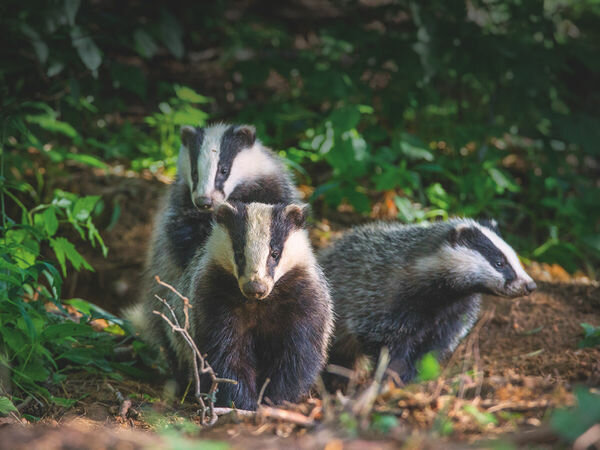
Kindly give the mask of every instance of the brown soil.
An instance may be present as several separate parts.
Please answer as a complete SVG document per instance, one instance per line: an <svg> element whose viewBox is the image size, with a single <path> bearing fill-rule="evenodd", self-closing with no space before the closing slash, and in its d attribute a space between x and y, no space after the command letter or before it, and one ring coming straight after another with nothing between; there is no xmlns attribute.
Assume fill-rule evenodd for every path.
<svg viewBox="0 0 600 450"><path fill-rule="evenodd" d="M186 447L199 438L228 442L238 448L271 448L285 446L297 448L391 448L403 443L413 448L460 447L466 442L500 435L517 445L559 445L558 437L546 426L549 410L573 403L573 384L600 385L600 348L577 348L582 336L581 322L600 325L600 285L584 278L574 279L552 267L536 265L527 268L539 282L539 289L532 296L510 300L490 297L485 299L481 320L447 364L440 380L401 388L388 384L374 402L373 410L399 417L398 425L384 436L364 427L359 414L353 426L340 419L339 412L352 410L365 392L362 388L345 400L323 402L318 398L290 408L315 416L319 425L309 430L287 423L264 419L250 419L241 422L227 417L221 418L215 427L192 434L186 432L156 435L155 412L179 421L172 406L155 400L162 396L162 386L129 381L114 381L84 374L70 376L63 389L72 398L83 397L69 410L57 407L44 412L41 422L35 425L19 423L18 417L0 419L0 448L99 448ZM113 206L120 205L121 213L117 225L101 233L110 250L105 260L96 249L87 249L83 254L97 271L70 276L65 289L68 296L85 298L115 313L135 300L135 291L151 229L151 219L166 185L154 178L83 170L73 174L62 187L85 194L102 194L107 209L99 224L107 226ZM334 222L319 220L312 233L314 244L321 247L344 226L334 225L343 221L336 218ZM470 406L495 414L498 423L484 425L467 411ZM114 391L132 399L132 407L123 417L120 413L121 403ZM180 416L195 420L194 405L178 406ZM453 431L446 438L440 427L444 420L452 424Z"/></svg>

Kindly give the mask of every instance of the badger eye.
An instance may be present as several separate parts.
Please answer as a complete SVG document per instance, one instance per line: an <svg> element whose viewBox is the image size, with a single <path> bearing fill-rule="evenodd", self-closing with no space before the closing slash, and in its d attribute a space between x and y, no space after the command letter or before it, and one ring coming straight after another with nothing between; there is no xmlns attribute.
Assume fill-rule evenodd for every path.
<svg viewBox="0 0 600 450"><path fill-rule="evenodd" d="M504 267L505 264L503 260L498 260L498 262L497 260L495 264L496 266L496 267L500 268Z"/></svg>
<svg viewBox="0 0 600 450"><path fill-rule="evenodd" d="M274 250L272 251L270 256L275 260L277 260L279 258L280 254L277 250Z"/></svg>
<svg viewBox="0 0 600 450"><path fill-rule="evenodd" d="M226 175L228 172L227 168L222 168L221 167L220 172L222 175Z"/></svg>

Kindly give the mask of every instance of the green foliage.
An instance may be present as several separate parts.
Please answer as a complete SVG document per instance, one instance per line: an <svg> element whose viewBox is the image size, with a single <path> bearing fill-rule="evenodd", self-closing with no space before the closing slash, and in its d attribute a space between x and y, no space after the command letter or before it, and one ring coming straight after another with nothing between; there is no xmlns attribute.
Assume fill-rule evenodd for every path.
<svg viewBox="0 0 600 450"><path fill-rule="evenodd" d="M0 396L0 414L5 415L10 413L11 412L15 412L18 410L17 409L14 405L10 399L4 396Z"/></svg>
<svg viewBox="0 0 600 450"><path fill-rule="evenodd" d="M387 414L374 414L372 417L371 426L373 430L382 434L387 434L393 429L398 426L399 422L396 416Z"/></svg>
<svg viewBox="0 0 600 450"><path fill-rule="evenodd" d="M81 317L77 321L73 319L61 302L61 275L43 252L44 245L51 247L65 277L68 262L77 270L91 267L66 237L56 235L68 225L72 226L82 239L86 239L94 245L99 245L106 254L106 248L91 220L92 212L98 203L99 197L79 197L58 190L51 202L27 209L17 197L17 193L31 191L33 187L24 182L18 185L2 184L2 200L6 196L19 206L21 221L16 223L4 212L0 248L0 281L2 288L0 295L0 363L11 370L11 382L23 392L62 404L69 403L66 399L55 398L48 389L51 384L60 383L68 369L75 366L87 370L114 371L108 360L115 342L107 333L95 331L87 324L96 317L84 308L80 308ZM111 320L121 323L118 319L111 316Z"/></svg>
<svg viewBox="0 0 600 450"><path fill-rule="evenodd" d="M552 414L550 422L552 427L562 436L569 441L573 441L592 426L600 421L600 395L583 387L579 387L575 389L575 394L577 403L574 408L557 410Z"/></svg>
<svg viewBox="0 0 600 450"><path fill-rule="evenodd" d="M490 424L498 425L496 417L492 414L488 412L484 412L480 411L477 407L471 404L467 404L463 406L463 410L467 413L471 415L481 426L486 426Z"/></svg>
<svg viewBox="0 0 600 450"><path fill-rule="evenodd" d="M1 109L8 116L27 105L28 143L41 150L52 135L71 139L75 147L66 147L58 140L43 149L53 162L73 160L96 166L118 159L136 170L175 171L179 124L205 124L207 98L184 86L162 83L164 67L176 67L177 78L220 98L211 108L218 116L254 124L265 143L275 147L301 174L300 180L314 185L313 202L322 198L329 208L346 202L359 212L368 213L381 192L394 199L392 209L403 222L418 222L458 215L495 217L510 240L527 258L559 263L571 271L585 267L593 276L600 258L600 189L594 182L600 136L598 109L600 66L597 62L600 10L596 1L538 2L412 2L376 3L334 2L341 20L313 20L313 12L298 13L292 28L288 17L250 6L234 23L229 2L179 7L156 4L105 5L100 15L96 4L71 0L47 3L27 0L18 14L0 14L6 41L29 51L5 54L0 69ZM219 69L217 84L211 72L200 84L188 74L198 72L197 58L205 62L203 53L217 55L211 66ZM48 100L30 94L37 91L50 93Z"/></svg>
<svg viewBox="0 0 600 450"><path fill-rule="evenodd" d="M417 377L419 381L428 381L437 379L441 373L441 369L436 357L434 353L427 353L417 364L417 369L418 375Z"/></svg>
<svg viewBox="0 0 600 450"><path fill-rule="evenodd" d="M580 323L584 331L584 339L578 343L579 348L591 347L600 346L600 326L594 327L593 325L586 323Z"/></svg>

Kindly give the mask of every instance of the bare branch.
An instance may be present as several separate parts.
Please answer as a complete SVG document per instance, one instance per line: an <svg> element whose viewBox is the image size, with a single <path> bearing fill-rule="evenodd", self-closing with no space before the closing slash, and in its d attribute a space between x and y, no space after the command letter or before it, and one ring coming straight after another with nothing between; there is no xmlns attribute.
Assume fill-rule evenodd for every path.
<svg viewBox="0 0 600 450"><path fill-rule="evenodd" d="M238 384L235 380L218 377L208 362L199 350L194 340L189 332L189 308L192 307L188 298L182 295L172 286L162 281L156 276L157 283L169 289L181 299L183 303L183 311L185 318L184 326L182 327L173 307L164 299L157 295L154 296L169 310L172 320L167 317L163 312L155 310L152 312L161 317L171 328L174 333L179 333L190 348L192 352L193 372L195 384L195 396L200 406L201 423L207 426L211 426L217 421L218 417L213 399L220 383L225 383ZM200 377L205 374L211 378L211 385L208 393L204 394L201 392Z"/></svg>

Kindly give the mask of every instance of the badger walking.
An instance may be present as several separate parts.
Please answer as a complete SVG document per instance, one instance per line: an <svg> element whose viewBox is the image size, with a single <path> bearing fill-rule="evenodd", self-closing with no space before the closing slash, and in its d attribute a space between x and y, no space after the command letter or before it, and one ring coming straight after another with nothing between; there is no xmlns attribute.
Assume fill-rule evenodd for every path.
<svg viewBox="0 0 600 450"><path fill-rule="evenodd" d="M204 246L194 257L176 285L180 292L189 297L191 304L191 332L201 352L205 353L218 376L238 380L238 385L221 384L216 398L220 404L235 404L237 408L254 409L257 405L258 391L269 377L265 396L275 403L296 400L308 391L323 367L333 326L332 305L326 281L313 253L304 225L306 209L296 204L274 205L232 202L219 205L215 213L215 224ZM190 350L179 336L174 335L157 315L151 322L137 321L138 328L149 342L166 348L177 368L179 380L185 382L190 378ZM157 300L150 300L144 309L163 309ZM173 305L181 305L174 297L167 300Z"/></svg>
<svg viewBox="0 0 600 450"><path fill-rule="evenodd" d="M390 367L406 382L416 375L416 363L426 352L435 351L441 358L451 353L473 325L478 315L482 292L505 297L515 297L528 294L536 289L536 284L524 271L514 251L500 236L494 223L479 223L469 219L453 219L427 226L378 223L359 227L349 232L319 255L319 260L329 281L337 318L334 342L330 358L333 364L352 367L360 355L377 358L382 346L388 346L391 359Z"/></svg>

